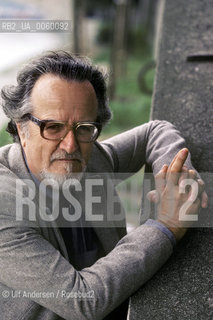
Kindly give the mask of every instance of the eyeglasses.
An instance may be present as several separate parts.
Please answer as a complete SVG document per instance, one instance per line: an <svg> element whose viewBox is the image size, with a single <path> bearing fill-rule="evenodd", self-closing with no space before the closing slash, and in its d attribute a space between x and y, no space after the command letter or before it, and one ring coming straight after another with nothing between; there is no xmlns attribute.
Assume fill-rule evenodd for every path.
<svg viewBox="0 0 213 320"><path fill-rule="evenodd" d="M101 131L102 126L98 123L94 122L79 122L73 125L71 125L64 121L46 120L41 120L28 113L23 116L22 119L28 119L30 120L40 127L40 134L44 139L51 140L63 140L69 131L72 130L74 133L75 137L78 142L82 142L87 143L94 142L98 137Z"/></svg>

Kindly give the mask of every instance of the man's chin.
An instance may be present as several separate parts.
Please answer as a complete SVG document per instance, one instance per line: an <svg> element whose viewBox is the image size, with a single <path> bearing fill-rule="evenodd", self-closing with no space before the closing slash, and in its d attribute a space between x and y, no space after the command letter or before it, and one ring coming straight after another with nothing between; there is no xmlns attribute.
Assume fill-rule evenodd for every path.
<svg viewBox="0 0 213 320"><path fill-rule="evenodd" d="M67 160L56 160L54 161L53 161L49 168L48 172L53 173L59 174L61 175L73 173L80 173L83 171L84 171L85 164L81 161L77 160L71 160L73 161Z"/></svg>
<svg viewBox="0 0 213 320"><path fill-rule="evenodd" d="M80 172L62 173L54 173L46 171L44 171L40 172L40 180L45 183L45 180L52 181L55 185L60 187L60 188L68 182L69 184L74 186L79 183L83 176L84 175L85 169L84 170Z"/></svg>

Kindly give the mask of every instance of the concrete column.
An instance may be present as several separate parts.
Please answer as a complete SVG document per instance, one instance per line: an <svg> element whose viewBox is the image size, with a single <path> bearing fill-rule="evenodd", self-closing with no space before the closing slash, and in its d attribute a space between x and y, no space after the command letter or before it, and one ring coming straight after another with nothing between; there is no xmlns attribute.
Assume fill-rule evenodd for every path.
<svg viewBox="0 0 213 320"><path fill-rule="evenodd" d="M170 259L156 275L131 298L129 314L129 319L158 320L184 319L213 320L213 203L212 199L213 191L213 4L211 0L195 0L191 1L179 0L165 0L159 39L158 52L157 71L151 117L155 119L163 119L172 122L182 133L192 154L192 160L198 171L202 174L206 184L209 197L209 206L207 210L202 210L200 214L202 217L197 228L190 229L184 239L179 243Z"/></svg>

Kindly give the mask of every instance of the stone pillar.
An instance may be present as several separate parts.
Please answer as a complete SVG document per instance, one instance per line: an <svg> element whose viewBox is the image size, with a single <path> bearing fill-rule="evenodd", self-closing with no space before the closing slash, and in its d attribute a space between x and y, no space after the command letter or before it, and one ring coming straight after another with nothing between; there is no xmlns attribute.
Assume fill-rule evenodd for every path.
<svg viewBox="0 0 213 320"><path fill-rule="evenodd" d="M170 259L153 278L144 285L130 300L129 319L158 320L184 319L213 320L213 203L212 199L213 191L213 4L211 0L195 0L191 1L179 0L165 0L159 40L157 70L151 118L167 120L175 124L185 138L192 155L193 164L202 175L205 181L209 198L209 208L200 212L202 218L198 228L193 228L189 230L183 240L179 243Z"/></svg>

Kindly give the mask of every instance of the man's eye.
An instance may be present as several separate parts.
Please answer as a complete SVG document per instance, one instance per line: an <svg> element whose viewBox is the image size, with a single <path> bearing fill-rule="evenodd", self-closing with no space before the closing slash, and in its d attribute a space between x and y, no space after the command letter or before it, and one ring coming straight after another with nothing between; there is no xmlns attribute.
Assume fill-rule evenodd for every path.
<svg viewBox="0 0 213 320"><path fill-rule="evenodd" d="M64 129L64 124L56 123L51 123L53 124L48 124L45 126L45 130L52 131L60 131Z"/></svg>
<svg viewBox="0 0 213 320"><path fill-rule="evenodd" d="M82 135L89 134L93 133L94 129L92 126L79 126L77 130L78 134Z"/></svg>

